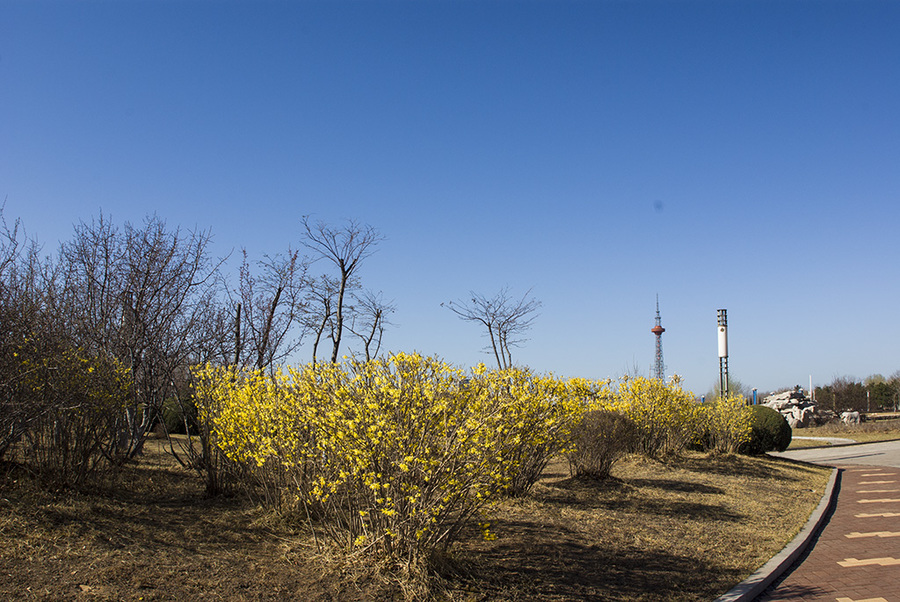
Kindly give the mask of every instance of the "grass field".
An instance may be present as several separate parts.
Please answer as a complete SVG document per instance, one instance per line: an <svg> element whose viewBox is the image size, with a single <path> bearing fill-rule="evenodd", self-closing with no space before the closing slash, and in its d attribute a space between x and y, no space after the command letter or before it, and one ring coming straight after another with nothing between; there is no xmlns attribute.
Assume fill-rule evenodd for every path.
<svg viewBox="0 0 900 602"><path fill-rule="evenodd" d="M743 579L777 552L797 533L821 497L829 473L824 469L766 458L688 456L666 463L633 458L614 467L613 479L594 483L570 479L565 462L552 463L530 496L495 503L468 529L466 538L455 549L445 575L432 580L432 597L447 600L710 600ZM420 599L423 589L410 590L369 562L316 552L309 532L303 526L247 502L242 496L204 500L200 481L159 453L150 453L137 465L90 492L42 491L27 474L6 468L0 489L0 599L49 600L278 600L347 601ZM477 521L490 521L495 540L485 541Z"/></svg>
<svg viewBox="0 0 900 602"><path fill-rule="evenodd" d="M892 440L900 439L900 420L891 420L887 421L869 422L856 425L847 425L837 422L817 427L794 429L793 435L797 437L827 437L851 439L856 442L861 443ZM800 439L794 439L788 449L797 449L809 447L827 446L832 444L822 441L818 442Z"/></svg>

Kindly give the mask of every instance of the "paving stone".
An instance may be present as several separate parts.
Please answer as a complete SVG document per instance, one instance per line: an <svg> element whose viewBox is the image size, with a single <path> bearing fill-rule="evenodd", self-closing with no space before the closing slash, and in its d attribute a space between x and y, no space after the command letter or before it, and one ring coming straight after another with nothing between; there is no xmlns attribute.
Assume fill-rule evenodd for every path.
<svg viewBox="0 0 900 602"><path fill-rule="evenodd" d="M829 519L806 553L781 580L771 587L759 598L757 602L900 602L900 498L893 496L882 496L873 491L873 478L900 480L900 470L868 467L850 467L841 470L837 502Z"/></svg>

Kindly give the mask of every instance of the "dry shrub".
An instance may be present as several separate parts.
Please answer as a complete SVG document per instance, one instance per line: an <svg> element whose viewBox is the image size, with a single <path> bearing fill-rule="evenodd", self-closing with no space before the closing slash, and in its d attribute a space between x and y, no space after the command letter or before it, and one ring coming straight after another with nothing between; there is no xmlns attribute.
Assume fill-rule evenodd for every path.
<svg viewBox="0 0 900 602"><path fill-rule="evenodd" d="M123 415L128 396L127 372L114 358L92 355L81 350L58 346L53 355L28 354L24 344L19 355L21 372L14 389L20 404L28 407L31 416L22 434L19 449L21 461L45 480L72 486L82 486L103 470L116 467L113 451L119 431L117 419Z"/></svg>
<svg viewBox="0 0 900 602"><path fill-rule="evenodd" d="M890 420L868 421L857 424L846 425L838 419L836 419L821 426L815 428L817 435L836 434L834 435L868 433L886 433L888 434L900 432L900 420ZM808 432L812 429L804 429Z"/></svg>
<svg viewBox="0 0 900 602"><path fill-rule="evenodd" d="M638 435L638 430L633 420L618 412L603 410L593 410L584 415L573 433L574 450L568 455L571 470L576 476L603 479L607 478L615 462L635 449Z"/></svg>

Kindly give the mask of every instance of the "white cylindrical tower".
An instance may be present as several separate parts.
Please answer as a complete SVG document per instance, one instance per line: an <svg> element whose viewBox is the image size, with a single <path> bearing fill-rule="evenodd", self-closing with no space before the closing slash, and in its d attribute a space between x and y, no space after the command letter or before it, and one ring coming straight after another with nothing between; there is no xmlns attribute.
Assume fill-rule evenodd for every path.
<svg viewBox="0 0 900 602"><path fill-rule="evenodd" d="M728 354L727 331L727 317L725 308L717 310L718 326L718 350L720 373L720 395L725 399L728 395Z"/></svg>

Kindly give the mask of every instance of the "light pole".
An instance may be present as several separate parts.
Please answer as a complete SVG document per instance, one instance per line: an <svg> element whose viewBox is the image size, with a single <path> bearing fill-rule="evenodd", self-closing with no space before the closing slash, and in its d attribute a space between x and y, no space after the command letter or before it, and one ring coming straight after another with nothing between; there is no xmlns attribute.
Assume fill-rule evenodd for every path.
<svg viewBox="0 0 900 602"><path fill-rule="evenodd" d="M727 329L727 309L717 309L718 327L718 350L720 373L720 393L723 398L727 398L728 394L728 352Z"/></svg>

